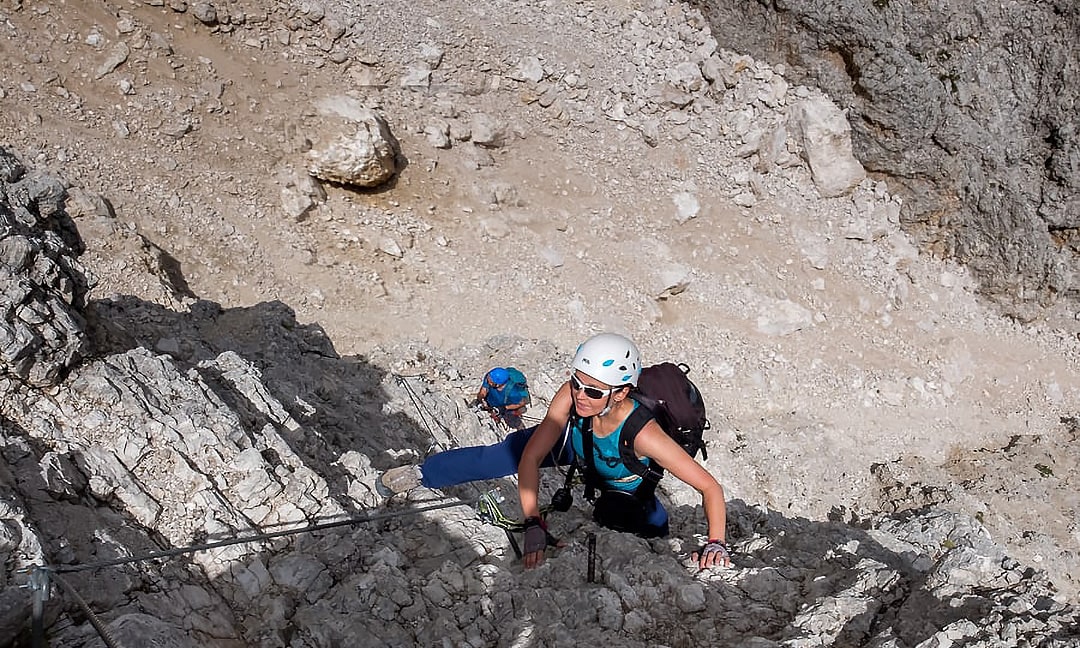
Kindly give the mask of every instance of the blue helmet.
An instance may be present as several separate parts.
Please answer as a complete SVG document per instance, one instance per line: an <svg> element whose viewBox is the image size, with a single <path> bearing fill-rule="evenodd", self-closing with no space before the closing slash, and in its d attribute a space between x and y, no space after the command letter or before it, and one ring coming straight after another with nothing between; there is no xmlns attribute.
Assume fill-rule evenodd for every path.
<svg viewBox="0 0 1080 648"><path fill-rule="evenodd" d="M507 383L510 377L509 372L504 368L499 367L489 370L488 376L494 385L503 385Z"/></svg>

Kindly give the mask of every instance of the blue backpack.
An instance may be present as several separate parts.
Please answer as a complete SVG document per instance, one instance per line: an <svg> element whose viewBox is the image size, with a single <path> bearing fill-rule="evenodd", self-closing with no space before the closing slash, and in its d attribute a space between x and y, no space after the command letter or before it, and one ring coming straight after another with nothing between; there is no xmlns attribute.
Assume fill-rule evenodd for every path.
<svg viewBox="0 0 1080 648"><path fill-rule="evenodd" d="M506 369L509 375L507 386L505 389L507 403L514 403L523 401L528 405L531 401L527 380L524 374L516 368L512 367L507 367Z"/></svg>

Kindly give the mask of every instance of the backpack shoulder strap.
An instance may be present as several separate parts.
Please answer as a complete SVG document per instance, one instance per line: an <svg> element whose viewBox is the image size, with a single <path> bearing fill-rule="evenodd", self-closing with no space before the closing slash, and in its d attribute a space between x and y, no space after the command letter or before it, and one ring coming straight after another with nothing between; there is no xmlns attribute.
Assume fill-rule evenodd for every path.
<svg viewBox="0 0 1080 648"><path fill-rule="evenodd" d="M630 470L642 478L642 482L634 492L638 497L644 499L651 498L659 481L664 473L663 467L654 461L656 468L648 466L638 458L634 448L634 443L641 430L654 416L652 410L639 400L639 405L624 422L620 434L619 445L620 457L624 465ZM633 395L637 401L638 395Z"/></svg>
<svg viewBox="0 0 1080 648"><path fill-rule="evenodd" d="M636 455L633 451L633 446L637 436L648 421L654 418L652 411L648 408L639 404L624 422L620 433L619 446L621 455L625 455L628 451L637 463L642 463L636 459Z"/></svg>
<svg viewBox="0 0 1080 648"><path fill-rule="evenodd" d="M661 401L651 397L636 389L630 392L630 397L636 401L639 405L635 412L644 409L648 412L648 416L655 419L662 428L666 429L668 424L664 408ZM647 419L642 421L638 429L634 432L635 436L637 431L647 422Z"/></svg>
<svg viewBox="0 0 1080 648"><path fill-rule="evenodd" d="M649 407L639 405L623 423L618 444L621 460L628 469L642 478L642 482L634 492L635 496L643 500L651 499L658 483L664 473L662 465L656 464L656 468L651 468L639 459L634 450L634 443L639 432L654 417ZM583 457L580 458L585 485L585 498L591 502L595 500L595 490L603 487L595 466L594 445L590 419L583 419L572 412L570 425L578 420L583 421L581 428Z"/></svg>
<svg viewBox="0 0 1080 648"><path fill-rule="evenodd" d="M582 452L584 456L575 458L575 464L580 465L582 475L585 487L584 495L587 501L593 502L596 498L596 491L602 484L595 466L594 447L591 426L591 420L579 416L573 409L568 424L572 429L579 421L582 438Z"/></svg>

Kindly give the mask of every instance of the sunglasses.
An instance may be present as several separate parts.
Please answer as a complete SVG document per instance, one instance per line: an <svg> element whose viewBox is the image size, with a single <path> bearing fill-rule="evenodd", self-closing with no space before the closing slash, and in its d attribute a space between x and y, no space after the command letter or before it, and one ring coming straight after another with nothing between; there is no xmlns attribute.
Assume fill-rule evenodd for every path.
<svg viewBox="0 0 1080 648"><path fill-rule="evenodd" d="M570 378L570 383L573 390L582 391L589 399L598 400L607 397L614 391L622 388L620 387L614 387L607 389L602 389L584 384L573 375Z"/></svg>

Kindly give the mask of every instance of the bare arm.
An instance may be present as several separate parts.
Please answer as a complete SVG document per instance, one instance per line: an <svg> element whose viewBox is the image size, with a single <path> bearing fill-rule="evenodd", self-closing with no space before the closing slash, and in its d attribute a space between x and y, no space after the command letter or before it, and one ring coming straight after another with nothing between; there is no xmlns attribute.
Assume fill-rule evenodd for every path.
<svg viewBox="0 0 1080 648"><path fill-rule="evenodd" d="M518 468L518 479L519 497L524 518L540 518L539 495L539 468L545 457L552 450L564 431L572 408L572 398L568 382L560 388L553 399L542 422L538 425L524 448ZM543 563L545 547L540 542L540 549L524 554L522 558L527 570ZM526 531L526 546L529 546L529 532Z"/></svg>
<svg viewBox="0 0 1080 648"><path fill-rule="evenodd" d="M523 515L527 517L540 517L540 510L538 500L539 478L539 468L545 457L552 449L563 433L570 416L572 399L568 382L560 388L552 400L544 418L533 433L525 447L518 468L518 480L519 494Z"/></svg>
<svg viewBox="0 0 1080 648"><path fill-rule="evenodd" d="M724 490L714 477L663 431L655 421L651 421L644 426L635 439L634 450L640 456L648 457L661 464L666 470L698 491L702 496L702 502L708 525L708 538L722 541L726 541L726 506ZM702 567L710 566L702 563Z"/></svg>

